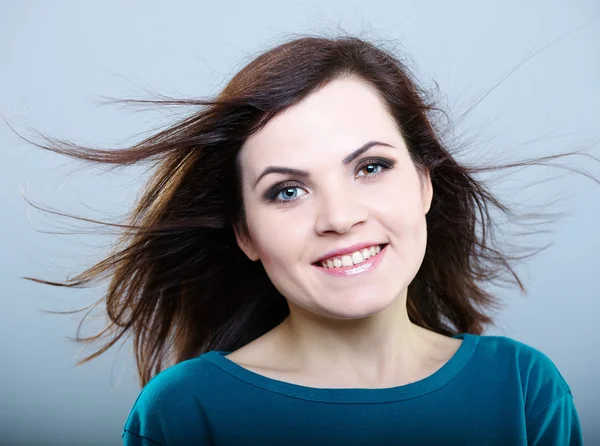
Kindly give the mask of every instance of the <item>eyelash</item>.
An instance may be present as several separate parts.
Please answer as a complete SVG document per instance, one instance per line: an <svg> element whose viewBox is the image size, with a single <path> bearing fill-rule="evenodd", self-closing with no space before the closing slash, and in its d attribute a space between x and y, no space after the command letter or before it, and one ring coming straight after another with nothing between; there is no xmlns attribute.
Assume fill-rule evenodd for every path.
<svg viewBox="0 0 600 446"><path fill-rule="evenodd" d="M302 186L295 182L291 181L282 184L276 185L266 193L265 198L268 202L272 202L280 204L288 204L296 201L299 198L293 198L289 200L281 200L277 198L284 190L295 188L301 188ZM357 173L366 167L373 165L382 167L377 173L363 176L369 178L380 175L393 168L395 163L393 161L381 158L368 158L361 161L357 167Z"/></svg>

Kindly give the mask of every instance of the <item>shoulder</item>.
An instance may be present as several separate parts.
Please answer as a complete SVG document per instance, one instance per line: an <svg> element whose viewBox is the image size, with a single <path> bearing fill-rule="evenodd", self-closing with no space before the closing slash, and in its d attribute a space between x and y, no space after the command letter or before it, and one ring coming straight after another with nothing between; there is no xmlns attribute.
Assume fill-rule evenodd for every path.
<svg viewBox="0 0 600 446"><path fill-rule="evenodd" d="M165 444L173 440L173 436L183 432L200 437L207 434L206 420L202 404L203 394L211 388L211 374L215 372L215 367L202 356L184 361L164 370L151 379L140 392L132 408L124 426L123 437L131 436L160 444ZM195 426L196 432L190 432L189 426Z"/></svg>
<svg viewBox="0 0 600 446"><path fill-rule="evenodd" d="M570 387L553 361L545 354L531 346L504 336L480 336L478 349L481 356L490 361L488 366L499 375L503 391L507 391L508 383L516 383L517 389L521 394L521 398L526 426L528 444L537 445L553 444L560 445L583 445L581 426Z"/></svg>
<svg viewBox="0 0 600 446"><path fill-rule="evenodd" d="M535 347L509 337L501 336L479 335L478 349L480 354L500 360L507 365L510 364L516 365L528 382L544 378L555 380L559 383L565 386L566 382L562 376L554 362L544 353Z"/></svg>
<svg viewBox="0 0 600 446"><path fill-rule="evenodd" d="M210 362L205 359L205 355L184 361L170 367L162 371L152 378L142 389L135 403L136 406L144 406L147 404L165 403L173 399L181 400L182 394L191 394L190 389L197 391L201 391L214 368Z"/></svg>
<svg viewBox="0 0 600 446"><path fill-rule="evenodd" d="M531 416L535 416L544 410L547 406L571 393L570 387L556 365L546 354L530 345L505 336L481 335L479 339L476 353L479 359L504 374L510 374L520 384L524 400L526 413Z"/></svg>

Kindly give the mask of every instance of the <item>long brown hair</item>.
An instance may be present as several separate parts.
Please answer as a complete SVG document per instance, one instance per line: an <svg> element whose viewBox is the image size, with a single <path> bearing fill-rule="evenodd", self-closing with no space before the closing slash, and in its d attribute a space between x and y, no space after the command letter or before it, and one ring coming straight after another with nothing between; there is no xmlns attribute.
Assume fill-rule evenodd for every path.
<svg viewBox="0 0 600 446"><path fill-rule="evenodd" d="M408 315L414 323L439 333L449 335L464 332L479 334L493 321L491 311L500 307L500 300L484 287L491 283L510 283L526 291L512 264L523 257L508 253L507 246L498 244L491 210L514 216L474 175L494 169L545 163L555 157L547 157L515 164L477 168L458 163L436 130L438 109L428 100L428 93L420 88L407 67L393 53L357 37L343 36L335 38L301 37L268 50L243 68L214 100L178 100L164 99L133 102L194 107L194 113L172 126L126 149L98 150L48 138L37 146L77 159L116 167L151 161L155 169L125 223L98 222L121 231L111 254L73 278L60 282L26 277L26 279L57 286L80 287L102 279L109 279L108 291L92 307L105 307L108 325L94 336L74 338L87 345L104 338L102 346L77 364L85 363L103 353L125 336L131 333L141 386L164 368L211 350L233 351L259 337L283 321L290 312L284 297L273 287L260 263L248 260L236 243L233 227L246 234L238 157L243 142L273 117L333 79L343 76L355 76L372 84L380 92L405 139L416 168L430 171L434 194L427 220L427 246L423 264L408 289Z"/></svg>

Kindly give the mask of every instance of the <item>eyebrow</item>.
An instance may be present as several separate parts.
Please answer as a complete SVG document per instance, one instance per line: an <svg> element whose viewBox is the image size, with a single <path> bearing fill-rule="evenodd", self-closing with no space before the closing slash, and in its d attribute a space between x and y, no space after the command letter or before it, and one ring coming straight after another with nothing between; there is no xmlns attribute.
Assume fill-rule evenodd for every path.
<svg viewBox="0 0 600 446"><path fill-rule="evenodd" d="M255 182L253 188L255 189L259 181L268 174L275 173L293 175L306 178L310 175L308 171L299 169L279 166L269 166L264 169ZM393 145L378 141L371 141L366 143L352 152L341 161L345 165L350 163L362 154L374 146L379 145L393 148Z"/></svg>

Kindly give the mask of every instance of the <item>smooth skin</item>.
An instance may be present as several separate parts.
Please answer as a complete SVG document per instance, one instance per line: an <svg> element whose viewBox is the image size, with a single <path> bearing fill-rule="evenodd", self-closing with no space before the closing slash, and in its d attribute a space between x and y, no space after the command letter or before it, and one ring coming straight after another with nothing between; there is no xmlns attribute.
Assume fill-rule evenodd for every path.
<svg viewBox="0 0 600 446"><path fill-rule="evenodd" d="M334 80L269 121L265 127L248 138L241 150L242 184L249 236L244 238L236 231L238 245L252 261L261 261L272 283L288 301L291 313L279 326L247 345L227 355L228 359L249 370L273 379L317 388L383 388L399 386L426 378L445 364L459 348L462 340L444 336L418 326L409 321L406 305L407 288L419 269L424 256L427 237L426 216L431 204L433 190L428 172L420 173L413 164L402 136L377 90L371 85L354 76ZM328 252L362 242L387 243L386 253L378 267L372 271L350 277L332 277L314 263ZM304 170L308 175L273 173L262 175L269 166ZM353 151L371 141L380 141L348 163L343 163Z"/></svg>

